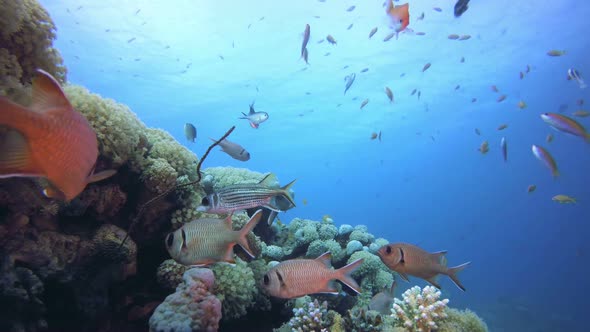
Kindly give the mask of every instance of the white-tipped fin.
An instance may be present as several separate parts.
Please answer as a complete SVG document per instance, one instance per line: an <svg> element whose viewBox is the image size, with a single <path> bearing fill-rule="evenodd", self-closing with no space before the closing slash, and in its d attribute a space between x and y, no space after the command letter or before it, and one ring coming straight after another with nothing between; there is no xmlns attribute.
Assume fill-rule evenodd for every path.
<svg viewBox="0 0 590 332"><path fill-rule="evenodd" d="M32 110L39 113L72 111L73 109L66 97L58 82L48 73L40 69L37 69L37 76L33 79L32 90L32 102L30 108Z"/></svg>

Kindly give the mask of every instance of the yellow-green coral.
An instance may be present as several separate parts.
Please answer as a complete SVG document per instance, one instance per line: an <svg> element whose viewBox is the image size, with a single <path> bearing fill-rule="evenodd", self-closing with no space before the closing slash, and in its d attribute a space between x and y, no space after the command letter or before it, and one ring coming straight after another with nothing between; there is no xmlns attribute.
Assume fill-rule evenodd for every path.
<svg viewBox="0 0 590 332"><path fill-rule="evenodd" d="M232 184L257 183L261 181L264 178L265 174L249 170L244 168L224 167L209 167L202 172L205 174L203 181L203 186L209 186L214 191Z"/></svg>
<svg viewBox="0 0 590 332"><path fill-rule="evenodd" d="M247 309L251 307L254 303L254 298L257 292L253 271L249 268L245 262L237 257L235 266L221 263L213 265L212 269L215 275L215 280L214 293L218 299L222 302L222 316L224 320L242 317L247 313Z"/></svg>
<svg viewBox="0 0 590 332"><path fill-rule="evenodd" d="M461 311L460 310L447 308L445 312L447 316L439 325L438 332L487 332L488 330L487 326L483 320L472 311L468 309Z"/></svg>
<svg viewBox="0 0 590 332"><path fill-rule="evenodd" d="M0 0L0 95L12 95L23 87L29 85L38 67L52 74L60 83L65 81L66 70L63 65L63 61L58 51L51 46L55 37L55 26L46 10L35 0Z"/></svg>

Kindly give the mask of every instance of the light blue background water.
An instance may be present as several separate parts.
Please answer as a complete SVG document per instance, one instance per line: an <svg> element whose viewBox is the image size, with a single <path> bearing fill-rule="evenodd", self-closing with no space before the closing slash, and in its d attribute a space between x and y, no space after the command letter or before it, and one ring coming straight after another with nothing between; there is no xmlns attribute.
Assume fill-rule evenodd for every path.
<svg viewBox="0 0 590 332"><path fill-rule="evenodd" d="M568 67L590 74L589 54L590 3L583 1L472 1L469 10L458 20L452 16L454 1L410 1L411 28L426 35L401 34L398 40L382 41L389 32L381 1L181 1L42 1L58 27L56 46L64 57L69 81L130 106L148 126L164 128L200 156L205 151L209 137L219 137L232 125L238 126L230 139L243 145L253 156L244 164L218 151L209 157L205 166L237 166L263 172L274 171L283 184L297 177L296 191L297 207L281 217L285 222L296 216L318 220L327 213L339 224L366 224L374 235L390 240L415 243L430 251L448 250L449 265L473 261L460 277L469 291L460 293L447 278L442 278L443 294L451 298L451 306L472 308L485 318L492 331L582 331L587 310L590 202L589 182L590 146L581 139L554 132L555 142L547 144L544 137L552 131L538 118L542 112L556 112L560 104L568 104L567 114L580 108L574 102L583 97L590 103L590 89L580 90L576 83L565 80ZM531 143L547 147L557 160L562 175L557 180L531 155ZM271 118L256 131L237 118L254 99L258 110L269 112ZM309 67L299 57L304 24L310 23ZM186 121L198 126L197 144L186 143L182 129ZM577 205L560 205L550 200L556 194L568 194L580 200ZM509 162L503 163L498 143L504 135L509 143ZM357 79L344 96L344 77L355 71ZM496 85L508 98L500 104L489 86ZM469 41L454 41L446 38L451 33L472 35ZM484 139L490 141L490 152L483 156L476 150ZM549 57L545 53L553 48L568 51L564 57ZM383 90L388 85L395 94L395 102L390 104ZM339 44L316 43L328 34L333 35ZM383 131L383 142L369 140L371 132ZM518 75L528 64L533 70L521 81ZM412 277L411 284L402 283L402 288L425 283ZM537 192L526 194L527 185L537 184ZM520 99L529 105L522 111L515 106ZM409 95L413 89L421 90L421 99ZM373 27L380 29L371 40L367 36ZM365 97L371 100L363 110L358 109ZM502 132L495 130L503 122L510 126ZM429 61L433 66L423 73L422 66ZM481 129L481 137L474 134L474 128ZM425 19L416 20L423 11ZM590 127L588 119L580 121Z"/></svg>

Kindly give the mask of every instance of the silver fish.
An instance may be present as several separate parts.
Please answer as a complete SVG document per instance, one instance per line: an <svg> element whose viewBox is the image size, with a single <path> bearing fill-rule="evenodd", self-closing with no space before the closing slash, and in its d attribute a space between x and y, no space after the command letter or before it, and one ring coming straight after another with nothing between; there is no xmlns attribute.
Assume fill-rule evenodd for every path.
<svg viewBox="0 0 590 332"><path fill-rule="evenodd" d="M507 145L505 137L502 137L501 142L501 147L503 158L506 163L507 160Z"/></svg>
<svg viewBox="0 0 590 332"><path fill-rule="evenodd" d="M259 183L251 184L238 184L227 186L203 198L201 204L196 211L223 214L258 207L264 207L274 211L282 212L283 203L280 208L277 203L276 197L280 196L289 201L289 205L296 206L290 193L290 189L296 180L292 181L284 187L278 188L270 187L277 182L276 177L272 172L263 178Z"/></svg>
<svg viewBox="0 0 590 332"><path fill-rule="evenodd" d="M353 73L345 77L346 82L345 91L344 89L344 94L346 94L346 93L353 83L356 77L356 75L357 74Z"/></svg>
<svg viewBox="0 0 590 332"><path fill-rule="evenodd" d="M373 296L369 304L369 309L380 312L382 314L390 314L392 305L394 301L394 293L396 285L395 279L392 283L391 287L387 288Z"/></svg>
<svg viewBox="0 0 590 332"><path fill-rule="evenodd" d="M197 136L197 132L196 128L193 124L189 123L186 123L184 127L184 132L187 139L188 140L194 143Z"/></svg>
<svg viewBox="0 0 590 332"><path fill-rule="evenodd" d="M233 246L238 243L249 256L254 257L254 255L249 247L247 237L248 233L257 225L263 212L259 209L250 219L240 231L233 231L231 216L229 216L225 219L206 218L194 220L184 225L177 230L167 235L165 242L167 250L173 259L183 265L203 266L212 264L221 261L230 263L234 263Z"/></svg>
<svg viewBox="0 0 590 332"><path fill-rule="evenodd" d="M230 141L224 138L219 144L223 152L227 153L228 155L237 160L242 161L248 161L250 158L250 153L243 148L243 147L236 143ZM218 140L210 138L214 142Z"/></svg>
<svg viewBox="0 0 590 332"><path fill-rule="evenodd" d="M255 129L259 128L259 124L265 121L269 118L269 116L267 112L258 112L254 110L254 101L250 106L250 110L248 114L246 114L242 112L243 116L238 119L247 119L249 122L251 127Z"/></svg>

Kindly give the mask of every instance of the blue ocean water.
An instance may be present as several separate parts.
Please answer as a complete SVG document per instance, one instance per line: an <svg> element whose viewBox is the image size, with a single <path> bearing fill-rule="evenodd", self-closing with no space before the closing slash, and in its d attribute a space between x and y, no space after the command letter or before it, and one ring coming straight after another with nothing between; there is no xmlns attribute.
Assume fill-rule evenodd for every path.
<svg viewBox="0 0 590 332"><path fill-rule="evenodd" d="M588 106L575 104L580 98L590 102L590 89L581 90L575 82L566 80L568 67L590 74L589 51L590 3L582 1L471 1L468 11L459 18L453 16L454 1L410 1L410 31L384 43L383 38L390 33L381 1L301 1L281 2L264 0L234 2L196 1L42 1L58 28L56 44L68 69L68 80L127 105L149 126L165 129L200 157L210 143L208 137L219 137L234 124L237 128L229 138L245 147L253 157L244 164L216 150L203 165L244 167L261 172L275 172L283 184L297 177L295 189L298 206L279 217L285 222L297 217L319 220L328 213L339 224L365 224L374 235L396 242L411 242L431 251L448 250L449 265L473 262L460 276L468 292L462 293L446 278L442 278L443 293L454 307L469 307L485 319L492 331L584 331L587 308L590 206L589 174L590 145L579 138L551 130L538 115L562 109L567 116ZM556 180L531 152L532 143L546 147L556 159L561 175ZM255 130L238 118L254 100L256 109L270 113L270 119ZM304 24L310 24L309 65L299 58ZM194 122L199 133L194 145L184 139L183 123ZM576 197L578 204L561 205L550 199L558 193ZM502 137L508 141L508 162L503 161L499 145ZM344 96L345 76L356 72L356 81ZM484 140L490 141L490 152L483 156L477 149ZM449 40L448 34L472 35L468 41ZM402 283L398 295L407 287L425 282L412 277L411 283ZM545 53L554 49L567 51L562 57L550 57ZM391 104L383 90L388 85L396 96ZM330 34L337 40L337 44L317 43ZM373 132L382 132L382 141L369 139ZM549 132L556 136L552 143L544 141ZM518 78L528 65L532 69L522 79ZM369 40L368 33L376 26L379 31ZM536 192L526 193L530 184L538 186ZM516 105L522 99L528 106L521 110ZM585 126L590 126L588 118L577 119ZM370 102L361 110L360 103L367 98ZM502 123L509 126L503 131L496 130ZM420 99L410 92L420 90ZM423 73L426 62L433 65ZM507 99L496 102L503 93Z"/></svg>

